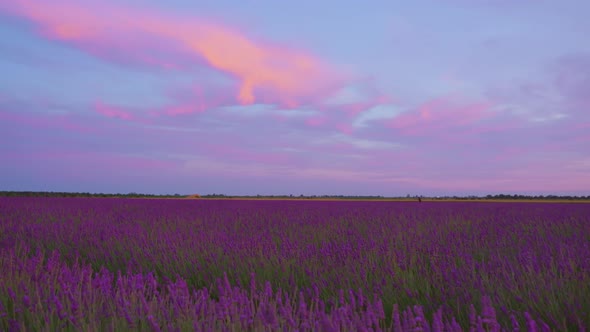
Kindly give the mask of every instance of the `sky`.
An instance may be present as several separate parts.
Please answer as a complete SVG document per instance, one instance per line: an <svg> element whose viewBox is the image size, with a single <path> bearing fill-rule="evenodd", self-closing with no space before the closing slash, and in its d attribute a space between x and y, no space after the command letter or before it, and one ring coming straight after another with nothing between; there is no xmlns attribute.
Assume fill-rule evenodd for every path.
<svg viewBox="0 0 590 332"><path fill-rule="evenodd" d="M0 190L69 191L79 192L180 194L277 195L481 195L498 193L590 195L590 41L589 0L419 0L405 1L301 0L297 1L105 0L0 0Z"/></svg>

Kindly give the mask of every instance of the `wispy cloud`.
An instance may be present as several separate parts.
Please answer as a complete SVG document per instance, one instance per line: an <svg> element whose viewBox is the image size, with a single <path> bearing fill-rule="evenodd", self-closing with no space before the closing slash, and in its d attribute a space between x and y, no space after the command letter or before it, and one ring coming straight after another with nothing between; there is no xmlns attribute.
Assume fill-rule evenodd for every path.
<svg viewBox="0 0 590 332"><path fill-rule="evenodd" d="M0 0L0 15L7 20L0 33L0 72L9 72L0 79L0 159L9 161L3 167L22 179L58 179L65 183L73 173L81 180L94 171L103 181L113 174L114 183L134 183L133 176L170 180L178 186L224 183L228 193L238 180L257 188L289 183L290 188L350 188L365 188L367 193L397 194L401 191L471 192L496 190L587 191L590 119L590 55L582 49L577 28L534 24L552 15L548 1L529 17L524 14L533 2L447 0L429 2L437 15L422 12L414 3L399 7L395 23L390 15L368 15L353 26L347 22L328 23L318 12L337 5L322 3L301 28L289 30L297 15L280 10L269 12L251 8L248 4L235 5L229 15L223 2L206 7L221 11L216 20L207 15L202 3L172 3L86 0ZM489 8L515 8L507 18L504 11ZM353 8L340 8L336 11L343 17ZM581 15L576 26L587 26ZM502 19L502 27L487 24ZM35 165L20 169L24 162Z"/></svg>
<svg viewBox="0 0 590 332"><path fill-rule="evenodd" d="M404 135L421 136L429 136L471 126L494 115L492 111L492 104L488 101L467 103L459 100L455 97L444 97L434 99L427 102L414 109L409 110L393 117L386 125L400 132Z"/></svg>
<svg viewBox="0 0 590 332"><path fill-rule="evenodd" d="M111 5L104 2L100 4L61 0L46 2L26 0L18 0L4 6L6 10L32 21L38 25L42 34L49 38L73 44L99 56L114 59L124 59L170 69L184 69L205 64L240 81L236 97L241 104L251 104L263 97L293 107L298 105L301 100L332 89L343 77L323 61L307 52L284 45L258 40L233 27L201 18L188 19L177 15L158 13L143 9Z"/></svg>
<svg viewBox="0 0 590 332"><path fill-rule="evenodd" d="M30 131L39 130L45 131L48 130L58 130L72 132L80 134L89 134L98 132L97 128L87 121L83 121L79 118L74 118L70 115L66 114L58 114L31 112L23 110L16 111L12 109L0 104L0 118L4 126L6 126L5 130L14 130L18 128L25 128ZM24 136L28 132L23 132Z"/></svg>
<svg viewBox="0 0 590 332"><path fill-rule="evenodd" d="M104 99L93 105L94 110L105 117L127 121L149 123L156 118L163 121L161 116L178 117L202 113L236 105L273 105L276 110L290 109L295 111L316 112L303 122L310 127L317 127L350 135L356 130L353 123L358 116L371 109L392 101L390 96L379 91L373 79L356 77L308 51L255 37L241 29L202 17L192 17L108 3L89 2L82 5L78 1L60 0L49 3L30 0L18 0L2 6L4 11L33 22L40 34L49 39L75 46L84 51L106 60L126 65L141 65L194 76L188 86L164 92L170 101L166 104L135 112ZM280 123L291 118L285 113L273 112L271 116ZM209 72L200 69L208 68Z"/></svg>
<svg viewBox="0 0 590 332"><path fill-rule="evenodd" d="M124 120L131 120L135 118L132 113L110 105L106 105L104 102L99 101L95 103L95 110L100 114L107 117L112 118L118 118Z"/></svg>

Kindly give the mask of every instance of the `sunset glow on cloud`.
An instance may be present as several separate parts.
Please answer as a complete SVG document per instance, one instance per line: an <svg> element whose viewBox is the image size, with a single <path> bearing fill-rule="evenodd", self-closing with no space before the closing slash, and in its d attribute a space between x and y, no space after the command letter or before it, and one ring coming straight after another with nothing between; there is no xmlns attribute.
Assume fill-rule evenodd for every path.
<svg viewBox="0 0 590 332"><path fill-rule="evenodd" d="M111 50L125 58L151 65L159 65L165 68L182 68L175 63L174 57L191 57L195 63L203 61L208 65L239 80L239 88L235 95L241 104L252 104L257 100L255 91L269 89L283 105L297 106L297 98L311 95L328 86L335 83L338 77L320 60L304 52L277 45L256 41L234 28L211 22L205 18L197 17L190 19L174 17L173 15L159 15L152 11L125 8L114 4L89 5L76 1L59 0L54 2L23 0L17 0L12 10L17 14L37 24L41 33L51 39L73 43L92 53L107 57ZM153 52L166 53L168 47L171 58L169 61L152 61L149 54Z"/></svg>
<svg viewBox="0 0 590 332"><path fill-rule="evenodd" d="M582 46L590 26L582 13L587 4L570 1L481 2L424 0L403 4L379 1L370 6L337 2L253 3L185 1L148 1L0 0L0 123L3 190L56 190L118 192L264 194L357 194L362 195L534 193L590 194L590 51ZM567 18L567 25L554 17Z"/></svg>

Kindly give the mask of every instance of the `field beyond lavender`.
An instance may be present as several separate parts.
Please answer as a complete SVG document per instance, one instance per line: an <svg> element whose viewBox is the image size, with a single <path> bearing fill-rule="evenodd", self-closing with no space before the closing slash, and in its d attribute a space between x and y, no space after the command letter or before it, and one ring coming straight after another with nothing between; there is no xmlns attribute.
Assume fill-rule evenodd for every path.
<svg viewBox="0 0 590 332"><path fill-rule="evenodd" d="M304 201L119 199L64 198L0 198L0 331L99 331L142 330L146 331L243 330L337 331L342 330L444 331L473 330L584 330L590 322L590 204L528 203Z"/></svg>

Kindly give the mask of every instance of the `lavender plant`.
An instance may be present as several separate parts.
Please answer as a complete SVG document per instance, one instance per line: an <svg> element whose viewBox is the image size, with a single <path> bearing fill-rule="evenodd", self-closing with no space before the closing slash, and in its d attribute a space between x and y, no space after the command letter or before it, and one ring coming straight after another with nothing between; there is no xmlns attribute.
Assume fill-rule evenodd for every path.
<svg viewBox="0 0 590 332"><path fill-rule="evenodd" d="M56 198L0 198L0 330L93 330L294 330L492 331L528 329L547 330L582 330L590 325L590 219L590 205L546 203L450 203L303 201L165 200Z"/></svg>

